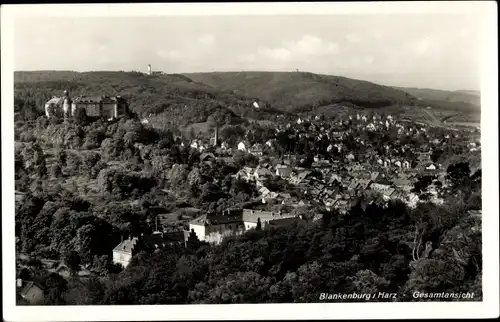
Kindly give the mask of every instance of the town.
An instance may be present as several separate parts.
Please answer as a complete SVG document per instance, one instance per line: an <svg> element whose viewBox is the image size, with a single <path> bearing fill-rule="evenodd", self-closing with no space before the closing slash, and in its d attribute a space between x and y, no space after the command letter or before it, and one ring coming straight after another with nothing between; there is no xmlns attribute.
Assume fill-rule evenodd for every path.
<svg viewBox="0 0 500 322"><path fill-rule="evenodd" d="M346 217L357 207L377 206L383 209L399 201L414 210L419 204L444 205L465 172L473 181L480 176L480 155L481 147L477 129L450 129L422 124L395 117L389 113L355 111L341 117L327 118L323 115L302 115L294 117L280 117L272 125L253 122L246 131L227 131L235 126L223 122L229 111L222 109L215 110L209 133L190 139L162 131L159 151L153 151L147 137L156 131L146 119L131 114L127 102L122 98L72 96L66 90L61 98L53 97L45 105L45 115L38 118L36 127L54 133L42 141L26 138L28 122L20 132L16 159L25 174L16 173L19 188L15 199L24 204L29 184L22 182L36 177L34 191L52 190L40 180L48 175L54 183L65 177L85 175L89 187L92 180L97 188L85 188L83 194L72 180L73 191L87 200L109 198L119 203L138 196L143 219L128 220L110 254L99 250L92 260L92 249L87 257L80 252L70 251L63 261L54 260L54 251L38 250L35 257L21 256L19 260L18 294L28 303L40 303L44 298L44 287L30 277L27 268L34 266L68 277L76 274L82 278L89 278L103 271L111 273L126 268L139 254L169 248L197 249L204 244L220 245L227 237L244 235L248 231L271 230L286 226L321 222L328 213ZM34 253L33 240L25 240L27 227L20 223L24 227L18 238L19 252ZM480 193L469 196L468 211L475 216L481 212ZM95 129L76 135L77 140L68 133L83 127L90 129L98 126L117 131L110 138L101 130ZM184 200L185 206L173 207L169 214L161 200ZM53 152L54 141L70 149ZM116 233L112 233L105 243L116 241ZM55 184L58 195L63 189L60 184ZM53 132L55 128L66 128L62 133ZM467 154L467 161L456 157ZM162 178L170 182L162 185ZM256 101L251 108L258 109ZM83 150L81 155L73 149ZM172 161L173 153L179 156Z"/></svg>

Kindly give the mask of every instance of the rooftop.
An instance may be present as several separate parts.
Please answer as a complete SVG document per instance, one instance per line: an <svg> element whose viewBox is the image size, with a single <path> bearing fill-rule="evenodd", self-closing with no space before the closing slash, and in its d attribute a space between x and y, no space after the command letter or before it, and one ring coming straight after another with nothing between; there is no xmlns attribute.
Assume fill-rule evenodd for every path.
<svg viewBox="0 0 500 322"><path fill-rule="evenodd" d="M278 212L271 212L259 210L245 209L243 209L243 215L242 220L245 222L252 222L256 223L260 217L261 222L270 221L285 218L291 218L295 217L295 216L288 214L281 214Z"/></svg>
<svg viewBox="0 0 500 322"><path fill-rule="evenodd" d="M135 237L131 239L126 239L124 240L113 249L113 251L120 251L128 253L132 253L132 251L136 245L138 241L138 239L139 238Z"/></svg>

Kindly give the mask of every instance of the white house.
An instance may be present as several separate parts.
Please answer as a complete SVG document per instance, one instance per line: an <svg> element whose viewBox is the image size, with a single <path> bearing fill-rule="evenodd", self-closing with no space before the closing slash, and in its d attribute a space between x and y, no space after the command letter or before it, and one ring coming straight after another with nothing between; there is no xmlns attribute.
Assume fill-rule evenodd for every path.
<svg viewBox="0 0 500 322"><path fill-rule="evenodd" d="M244 142L240 142L237 147L237 148L239 151L243 151L246 152L247 150L247 148Z"/></svg>
<svg viewBox="0 0 500 322"><path fill-rule="evenodd" d="M121 264L123 267L127 267L131 260L133 255L135 255L136 251L137 251L136 247L139 239L135 237L124 240L118 245L113 249L113 263L117 264Z"/></svg>
<svg viewBox="0 0 500 322"><path fill-rule="evenodd" d="M219 243L226 236L233 234L238 234L244 231L256 228L260 220L262 230L268 226L278 226L288 224L299 218L293 215L276 212L270 212L258 210L244 209L242 211L234 210L227 210L221 215L206 214L193 220L189 224L189 230L195 232L199 240L215 243Z"/></svg>
<svg viewBox="0 0 500 322"><path fill-rule="evenodd" d="M222 241L223 237L245 229L241 220L241 216L228 214L222 215L205 214L193 220L189 224L189 231L194 231L200 241L205 241L213 243L218 243Z"/></svg>
<svg viewBox="0 0 500 322"><path fill-rule="evenodd" d="M426 170L436 170L436 166L434 164L430 164L430 165L426 167Z"/></svg>
<svg viewBox="0 0 500 322"><path fill-rule="evenodd" d="M276 169L276 175L282 177L282 178L286 178L290 177L293 171L293 168L285 166L278 166Z"/></svg>
<svg viewBox="0 0 500 322"><path fill-rule="evenodd" d="M348 161L352 161L356 158L355 157L352 153L349 153L346 157L346 158Z"/></svg>

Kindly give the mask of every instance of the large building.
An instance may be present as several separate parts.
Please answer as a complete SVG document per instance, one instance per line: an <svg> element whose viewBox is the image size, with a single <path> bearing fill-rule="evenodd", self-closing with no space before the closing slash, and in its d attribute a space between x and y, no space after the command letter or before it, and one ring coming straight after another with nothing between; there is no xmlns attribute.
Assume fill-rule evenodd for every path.
<svg viewBox="0 0 500 322"><path fill-rule="evenodd" d="M72 114L76 113L77 109L81 108L85 109L87 115L95 117L104 117L108 119L116 118L127 113L127 103L121 96L113 97L104 96L82 96L75 98L72 104Z"/></svg>
<svg viewBox="0 0 500 322"><path fill-rule="evenodd" d="M155 251L168 246L185 244L184 238L184 234L182 231L169 233L164 233L156 231L151 235L142 235L138 237L130 237L124 240L113 249L113 263L120 264L124 267L128 266L133 256L142 251Z"/></svg>
<svg viewBox="0 0 500 322"><path fill-rule="evenodd" d="M286 214L278 212L272 212L257 210L246 209L240 210L236 209L234 210L228 209L222 214L205 214L193 220L189 223L189 231L194 231L200 241L204 241L217 243L221 242L224 236L240 233L257 227L257 223L260 221L262 229L267 227L288 225L290 223L299 219L296 215Z"/></svg>
<svg viewBox="0 0 500 322"><path fill-rule="evenodd" d="M46 116L50 118L51 116L56 115L66 118L75 115L78 109L84 109L88 116L97 117L103 117L107 119L113 119L128 113L128 104L121 96L109 97L105 95L99 96L79 96L73 99L69 95L69 94L66 90L63 97L54 97L45 104L45 110Z"/></svg>

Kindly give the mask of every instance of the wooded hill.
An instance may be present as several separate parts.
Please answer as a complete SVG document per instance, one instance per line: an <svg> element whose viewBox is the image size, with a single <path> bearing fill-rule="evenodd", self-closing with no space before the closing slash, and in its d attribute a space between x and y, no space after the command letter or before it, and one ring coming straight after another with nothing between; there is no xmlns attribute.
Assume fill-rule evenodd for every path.
<svg viewBox="0 0 500 322"><path fill-rule="evenodd" d="M262 120L271 119L281 113L312 112L324 109L336 109L340 106L352 108L375 108L405 106L431 106L435 109L463 113L479 112L478 106L473 104L475 95L469 93L399 88L378 85L370 82L335 76L323 75L304 72L226 72L150 75L137 72L109 71L83 72L63 71L32 71L28 72L15 72L15 96L17 100L30 101L41 111L45 102L54 95L60 95L66 88L73 95L120 95L127 99L133 112L143 115L165 115L174 123L184 125L206 121L209 115L221 106L230 110L240 117ZM253 108L254 101L258 101L260 108ZM17 104L15 109L19 110L21 104Z"/></svg>

